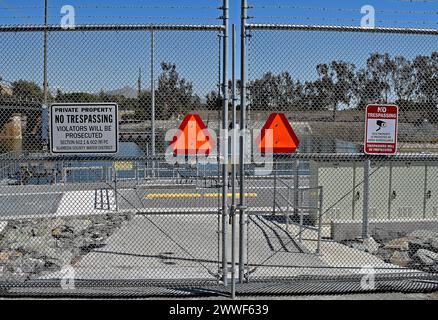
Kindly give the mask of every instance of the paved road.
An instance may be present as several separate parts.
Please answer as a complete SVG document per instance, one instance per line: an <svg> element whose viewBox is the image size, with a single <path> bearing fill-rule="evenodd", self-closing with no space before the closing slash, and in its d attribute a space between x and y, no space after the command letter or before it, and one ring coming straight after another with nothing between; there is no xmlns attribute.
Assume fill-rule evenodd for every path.
<svg viewBox="0 0 438 320"><path fill-rule="evenodd" d="M96 190L109 189L110 201L110 211L114 210L117 196L118 209L122 211L131 211L137 213L215 213L221 206L221 198L222 190L218 188L200 187L190 184L175 185L165 181L153 184L137 185L131 181L117 183L117 192L114 192L115 186L111 184L101 183L43 185L37 186L0 186L0 200L0 220L57 216L79 216L95 214L105 214L109 211L96 208L96 200L99 201L100 193L96 194ZM245 194L247 199L247 204L251 212L265 213L272 211L273 203L273 180L253 180L248 181ZM285 187L279 186L277 191L285 195ZM232 198L230 193L227 198Z"/></svg>
<svg viewBox="0 0 438 320"><path fill-rule="evenodd" d="M94 190L104 187L101 184L91 184L0 187L0 196L6 200L0 202L0 216L3 220L27 217L28 218L55 216L81 216L107 213L115 210L116 197L119 211L130 211L141 213L107 240L106 245L87 254L76 266L77 278L82 279L217 279L220 268L219 260L220 226L218 211L221 201L221 189L189 186L162 185L134 187L128 183L118 185L117 194L110 189L108 193L109 210L102 210L96 205L101 195ZM324 263L314 255L303 253L292 238L276 223L263 216L251 216L249 220L248 257L250 276L288 276L311 272ZM273 200L273 180L248 181L246 190L247 202L251 210L266 213L271 213ZM231 241L228 237L228 247L231 248ZM236 241L236 252L239 247Z"/></svg>
<svg viewBox="0 0 438 320"><path fill-rule="evenodd" d="M215 214L169 215L157 215L137 216L108 239L106 245L91 252L75 265L76 279L180 279L216 279L220 265L219 249L218 216ZM301 253L299 247L274 224L267 220L257 222L261 225L251 230L249 238L250 246L249 258L250 268L258 267L250 277L265 276L290 276L309 272L305 267L325 266L317 256ZM286 237L288 242L283 251L278 252L266 265L259 265L269 256L278 251L279 247L286 242ZM57 273L50 276L57 277Z"/></svg>

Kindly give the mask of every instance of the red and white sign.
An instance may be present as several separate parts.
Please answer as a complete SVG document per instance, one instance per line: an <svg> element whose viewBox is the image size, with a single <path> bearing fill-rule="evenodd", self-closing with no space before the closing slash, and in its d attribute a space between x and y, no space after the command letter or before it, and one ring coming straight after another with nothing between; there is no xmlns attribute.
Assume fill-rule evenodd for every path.
<svg viewBox="0 0 438 320"><path fill-rule="evenodd" d="M398 106L394 105L368 105L366 109L365 132L364 152L367 154L373 154L388 155L395 154L397 150L397 138L398 116Z"/></svg>

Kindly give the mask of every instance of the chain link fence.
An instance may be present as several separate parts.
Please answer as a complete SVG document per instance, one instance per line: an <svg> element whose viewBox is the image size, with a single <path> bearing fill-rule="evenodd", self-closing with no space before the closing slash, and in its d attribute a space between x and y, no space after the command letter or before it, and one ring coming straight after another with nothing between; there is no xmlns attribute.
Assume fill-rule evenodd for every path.
<svg viewBox="0 0 438 320"><path fill-rule="evenodd" d="M436 163L438 122L437 75L437 30L399 29L315 26L246 24L246 32L248 65L247 110L248 129L257 135L272 113L284 113L301 143L294 155L277 154L272 157L272 171L265 180L258 180L252 187L260 193L267 187L271 189L273 208L270 213L249 214L247 225L247 261L245 278L248 283L260 281L285 281L305 277L321 277L336 283L339 276L379 275L386 274L411 279L436 274L436 243L438 228L436 217L437 202ZM364 156L365 107L370 104L394 104L399 106L398 153L394 156ZM369 176L364 174L365 166L370 160ZM366 180L370 188L363 188ZM272 285L279 290L282 285Z"/></svg>
<svg viewBox="0 0 438 320"><path fill-rule="evenodd" d="M437 30L400 29L244 24L242 59L243 82L236 79L227 87L227 45L228 27L219 25L79 25L71 31L57 26L0 26L2 64L0 68L0 290L3 295L137 296L166 296L258 294L339 293L362 291L436 291L438 264L438 91ZM119 149L117 155L57 155L50 152L49 117L47 107L56 103L118 103ZM399 105L398 155L391 156L365 156L363 152L365 106L378 103ZM185 156L173 158L171 129L175 130L187 115L198 114L213 137L215 152L201 158ZM258 135L272 113L284 113L300 141L296 153L270 156L258 152ZM246 151L234 155L224 166L222 127L235 128L249 129L238 137ZM236 141L230 141L228 153L234 153ZM226 282L238 272L238 284ZM223 107L227 102L230 94L229 117ZM246 120L231 124L231 117Z"/></svg>
<svg viewBox="0 0 438 320"><path fill-rule="evenodd" d="M43 283L54 287L50 294L72 294L70 287L87 288L89 295L103 294L91 291L104 285L112 288L108 295L119 294L119 285L148 288L146 294L178 295L195 294L189 287L197 285L218 285L221 276L220 255L220 224L221 172L218 164L170 163L164 159L170 141L166 140L167 130L178 128L185 115L198 112L211 130L218 131L222 109L220 92L223 27L219 25L194 26L190 25L122 26L95 25L66 30L56 26L2 27L0 31L2 53L0 103L0 186L1 192L0 280L3 294L29 294ZM47 104L103 103L118 103L119 151L117 155L61 156L50 153ZM43 52L45 33L47 54Z"/></svg>

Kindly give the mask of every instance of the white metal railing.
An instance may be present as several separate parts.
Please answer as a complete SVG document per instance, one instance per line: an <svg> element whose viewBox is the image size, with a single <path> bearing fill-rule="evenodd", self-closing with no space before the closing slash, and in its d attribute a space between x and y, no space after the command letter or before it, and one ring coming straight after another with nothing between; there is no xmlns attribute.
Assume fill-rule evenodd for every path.
<svg viewBox="0 0 438 320"><path fill-rule="evenodd" d="M284 217L286 225L286 231L289 232L289 225L294 225L299 227L299 232L292 237L297 238L301 244L303 241L303 233L306 229L314 231L317 233L317 241L316 254L320 254L321 241L323 197L323 187L310 188L306 187L295 188L290 186L286 181L276 176L274 186L273 213L275 215L278 209ZM304 214L312 212L313 211L317 211L316 226L310 225L304 223ZM305 197L305 192L317 192L317 196L314 201L317 204L312 206L310 197ZM299 216L299 224L291 220L291 216ZM286 195L285 195L278 191L281 189L286 190ZM283 186L282 188L278 187L278 182ZM278 200L279 196L283 202L282 203Z"/></svg>

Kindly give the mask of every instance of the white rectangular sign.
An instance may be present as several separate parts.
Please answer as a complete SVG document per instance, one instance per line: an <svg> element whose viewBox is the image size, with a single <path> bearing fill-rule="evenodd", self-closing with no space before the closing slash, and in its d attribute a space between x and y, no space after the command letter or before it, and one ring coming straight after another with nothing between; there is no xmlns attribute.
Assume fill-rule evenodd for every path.
<svg viewBox="0 0 438 320"><path fill-rule="evenodd" d="M118 149L118 121L117 104L111 103L84 103L78 104L58 103L52 104L50 109L51 149L52 153L57 154L88 154L117 153Z"/></svg>

